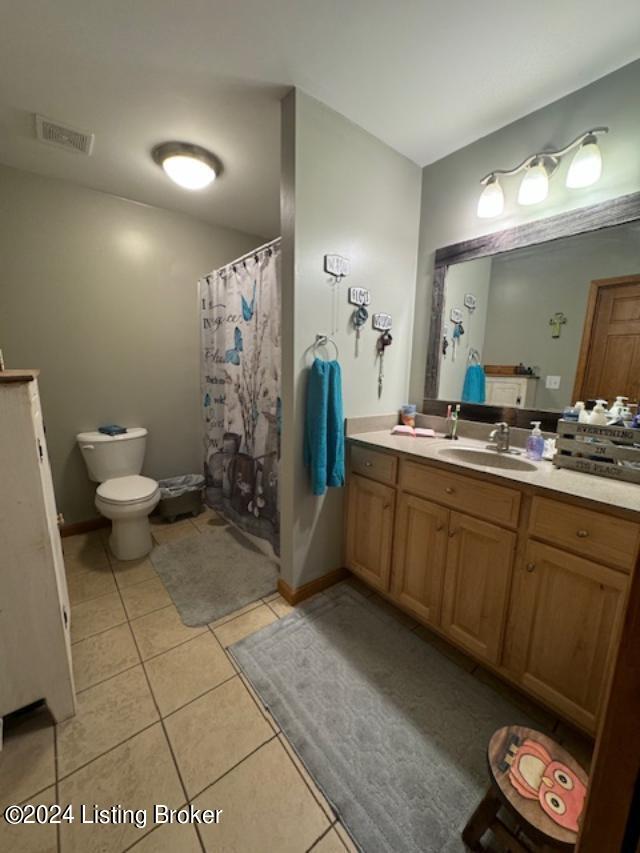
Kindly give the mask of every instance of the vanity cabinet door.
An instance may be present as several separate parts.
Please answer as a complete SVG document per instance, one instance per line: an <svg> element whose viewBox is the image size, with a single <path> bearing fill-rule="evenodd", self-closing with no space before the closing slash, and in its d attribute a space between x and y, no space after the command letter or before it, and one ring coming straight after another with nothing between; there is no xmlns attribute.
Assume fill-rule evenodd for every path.
<svg viewBox="0 0 640 853"><path fill-rule="evenodd" d="M392 592L395 599L416 614L421 620L434 624L439 624L442 589L447 548L449 511L438 505L407 494L401 494L398 502L395 533L395 547L392 580Z"/></svg>
<svg viewBox="0 0 640 853"><path fill-rule="evenodd" d="M347 567L372 586L386 592L389 588L395 493L393 488L351 473L349 480L347 520Z"/></svg>
<svg viewBox="0 0 640 853"><path fill-rule="evenodd" d="M458 644L466 648L478 657L497 664L499 660L503 625L505 620L508 590L516 539L516 534L452 511L450 519L442 614L442 629Z"/></svg>
<svg viewBox="0 0 640 853"><path fill-rule="evenodd" d="M612 662L620 626L627 582L625 574L529 539L524 560L515 572L505 648L505 664L513 676L527 689L589 730L595 731L598 713Z"/></svg>

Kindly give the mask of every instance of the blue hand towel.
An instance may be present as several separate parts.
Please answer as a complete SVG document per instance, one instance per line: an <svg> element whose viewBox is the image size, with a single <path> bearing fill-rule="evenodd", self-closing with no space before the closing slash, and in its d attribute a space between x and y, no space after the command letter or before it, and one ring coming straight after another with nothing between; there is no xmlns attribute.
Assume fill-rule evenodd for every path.
<svg viewBox="0 0 640 853"><path fill-rule="evenodd" d="M483 367L479 364L475 363L468 366L466 371L462 395L462 402L484 404L486 397L486 390L485 373Z"/></svg>
<svg viewBox="0 0 640 853"><path fill-rule="evenodd" d="M324 495L327 486L336 487L344 485L344 431L340 364L336 361L326 361L316 358L310 370L307 392L306 417L304 439L304 462L310 473L313 495Z"/></svg>

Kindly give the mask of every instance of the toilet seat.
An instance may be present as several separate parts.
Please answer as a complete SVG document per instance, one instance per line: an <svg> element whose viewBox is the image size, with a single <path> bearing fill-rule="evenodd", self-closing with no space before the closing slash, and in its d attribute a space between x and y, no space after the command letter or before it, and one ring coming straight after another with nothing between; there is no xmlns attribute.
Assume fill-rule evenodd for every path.
<svg viewBox="0 0 640 853"><path fill-rule="evenodd" d="M102 503L120 506L137 504L148 500L158 494L159 488L157 481L138 475L130 475L107 480L99 485L96 491L96 495Z"/></svg>

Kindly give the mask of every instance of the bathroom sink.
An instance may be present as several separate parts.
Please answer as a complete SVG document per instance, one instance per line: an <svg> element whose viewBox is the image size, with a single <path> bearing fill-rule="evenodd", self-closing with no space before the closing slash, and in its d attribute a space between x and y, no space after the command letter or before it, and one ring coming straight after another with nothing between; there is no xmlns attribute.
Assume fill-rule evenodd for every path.
<svg viewBox="0 0 640 853"><path fill-rule="evenodd" d="M511 454L468 447L448 447L440 450L438 455L454 460L482 466L513 471L536 471L536 465L524 459Z"/></svg>

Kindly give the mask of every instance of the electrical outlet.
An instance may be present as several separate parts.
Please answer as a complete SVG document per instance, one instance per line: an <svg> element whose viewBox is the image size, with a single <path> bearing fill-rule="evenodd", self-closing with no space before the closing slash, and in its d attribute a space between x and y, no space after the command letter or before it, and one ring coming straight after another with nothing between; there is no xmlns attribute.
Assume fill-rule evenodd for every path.
<svg viewBox="0 0 640 853"><path fill-rule="evenodd" d="M547 375L546 378L545 385L546 389L555 390L559 389L560 386L561 376Z"/></svg>

